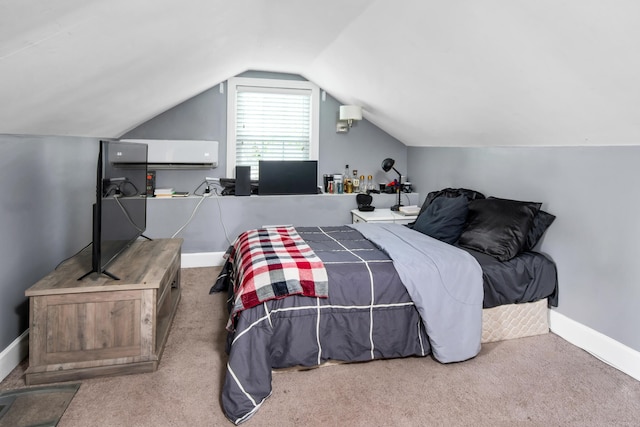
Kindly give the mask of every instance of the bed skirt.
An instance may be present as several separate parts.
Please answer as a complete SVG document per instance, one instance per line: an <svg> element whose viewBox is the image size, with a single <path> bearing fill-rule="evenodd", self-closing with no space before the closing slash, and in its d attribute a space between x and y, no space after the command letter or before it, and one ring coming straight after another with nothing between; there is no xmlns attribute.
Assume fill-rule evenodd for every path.
<svg viewBox="0 0 640 427"><path fill-rule="evenodd" d="M545 334L549 332L549 312L547 298L535 302L504 305L486 309L483 309L483 320L482 343L486 343L530 336Z"/></svg>

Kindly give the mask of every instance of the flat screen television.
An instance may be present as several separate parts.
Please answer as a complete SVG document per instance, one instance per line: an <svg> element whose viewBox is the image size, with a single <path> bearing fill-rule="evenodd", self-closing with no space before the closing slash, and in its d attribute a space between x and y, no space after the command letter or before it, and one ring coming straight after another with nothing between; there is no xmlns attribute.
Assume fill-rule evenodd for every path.
<svg viewBox="0 0 640 427"><path fill-rule="evenodd" d="M259 162L258 195L276 195L299 194L318 194L317 166L317 161L313 160L282 161L262 160Z"/></svg>
<svg viewBox="0 0 640 427"><path fill-rule="evenodd" d="M146 214L147 210L146 189L147 165L147 144L107 140L101 140L99 150L97 165L96 200L93 209L92 261L91 270L79 279L82 279L92 273L104 274L116 280L116 276L105 270L117 257L137 239L142 236L146 228ZM121 159L126 159L126 163L119 163Z"/></svg>

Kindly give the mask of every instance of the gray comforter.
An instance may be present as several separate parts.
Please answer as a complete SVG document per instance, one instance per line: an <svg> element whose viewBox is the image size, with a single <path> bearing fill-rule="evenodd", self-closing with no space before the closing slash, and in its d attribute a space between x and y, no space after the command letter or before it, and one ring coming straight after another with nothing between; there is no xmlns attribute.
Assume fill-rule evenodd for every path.
<svg viewBox="0 0 640 427"><path fill-rule="evenodd" d="M298 232L325 264L329 281L329 297L325 299L294 296L270 301L245 311L236 319L234 332L229 335L228 348L229 357L222 395L223 411L237 425L252 416L271 393L271 369L295 366L315 366L329 360L356 361L409 356L425 356L433 351L434 357L443 362L461 361L475 356L480 349L482 304L482 273L476 261L468 253L396 224L363 224L358 226L324 227L297 227ZM226 279L234 276L225 267L212 291L233 288Z"/></svg>
<svg viewBox="0 0 640 427"><path fill-rule="evenodd" d="M482 330L483 284L481 267L469 253L398 224L382 224L360 223L352 226L389 255L393 262L402 282L407 289L420 314L427 332L434 357L442 363L462 361L473 357L480 351Z"/></svg>

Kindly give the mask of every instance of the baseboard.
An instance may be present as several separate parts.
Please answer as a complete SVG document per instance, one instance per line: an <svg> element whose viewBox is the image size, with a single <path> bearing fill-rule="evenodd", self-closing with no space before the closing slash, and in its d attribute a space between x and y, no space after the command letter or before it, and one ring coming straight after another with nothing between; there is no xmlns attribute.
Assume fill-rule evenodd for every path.
<svg viewBox="0 0 640 427"><path fill-rule="evenodd" d="M221 266L225 263L223 258L224 252L208 252L206 253L183 253L181 257L181 267L184 268L210 267L215 266Z"/></svg>
<svg viewBox="0 0 640 427"><path fill-rule="evenodd" d="M28 356L28 336L29 331L27 330L17 338L6 348L0 353L0 381L7 377L12 371L22 360Z"/></svg>
<svg viewBox="0 0 640 427"><path fill-rule="evenodd" d="M561 314L554 310L550 310L550 327L551 331L572 344L583 349L602 361L636 379L640 381L640 352L630 348L607 336L577 322Z"/></svg>

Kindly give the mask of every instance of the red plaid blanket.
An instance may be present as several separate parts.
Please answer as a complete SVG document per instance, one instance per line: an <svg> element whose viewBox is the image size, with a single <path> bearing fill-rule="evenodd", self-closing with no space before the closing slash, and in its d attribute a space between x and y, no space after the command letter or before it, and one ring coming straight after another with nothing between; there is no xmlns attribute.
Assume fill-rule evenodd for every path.
<svg viewBox="0 0 640 427"><path fill-rule="evenodd" d="M235 278L233 283L235 299L227 328L231 328L234 319L240 311L256 306L268 300L283 298L290 295L299 295L326 298L328 294L328 280L326 271L323 263L293 227L275 227L250 230L240 234L232 246L229 256Z"/></svg>

